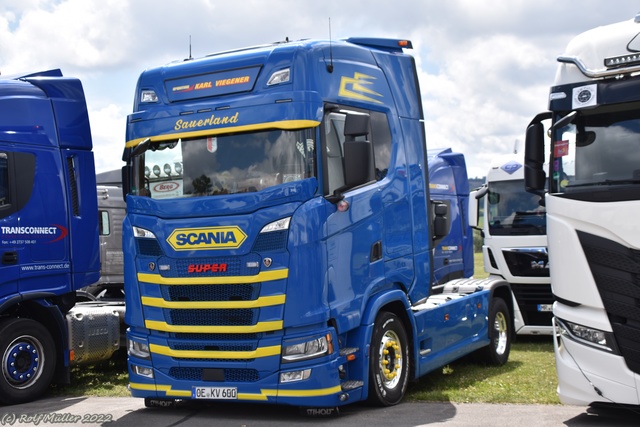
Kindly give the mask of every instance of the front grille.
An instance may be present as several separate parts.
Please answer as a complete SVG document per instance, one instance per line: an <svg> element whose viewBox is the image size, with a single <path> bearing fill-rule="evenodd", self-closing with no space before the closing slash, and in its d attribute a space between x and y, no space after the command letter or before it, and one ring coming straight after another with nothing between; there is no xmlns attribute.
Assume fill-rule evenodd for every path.
<svg viewBox="0 0 640 427"><path fill-rule="evenodd" d="M204 326L248 326L256 324L259 311L258 309L164 309L164 314L166 319L170 319L170 324L175 325Z"/></svg>
<svg viewBox="0 0 640 427"><path fill-rule="evenodd" d="M170 338L180 340L193 340L214 341L218 340L223 341L241 341L245 340L250 341L258 340L263 337L263 333L229 333L231 334L213 333L209 334L205 333L169 333Z"/></svg>
<svg viewBox="0 0 640 427"><path fill-rule="evenodd" d="M513 276L520 277L549 277L550 275L548 265L548 255L546 252L524 251L514 251L504 250L503 253L506 262L510 272Z"/></svg>
<svg viewBox="0 0 640 427"><path fill-rule="evenodd" d="M223 369L224 381L227 382L257 382L260 378L258 371L254 369ZM177 380L191 381L198 382L203 381L203 368L183 367L174 367L169 370L169 376Z"/></svg>
<svg viewBox="0 0 640 427"><path fill-rule="evenodd" d="M136 241L138 248L138 252L143 256L148 256L157 257L163 254L162 250L157 240L153 239L145 239L137 238Z"/></svg>
<svg viewBox="0 0 640 427"><path fill-rule="evenodd" d="M251 253L241 257L217 257L195 258L178 258L180 259L169 258L161 260L163 264L167 264L170 267L162 273L164 277L186 277L227 276L248 276L257 274L259 270L258 264L261 262L261 256L255 253ZM215 266L217 268L212 272L211 266ZM248 265L253 265L253 267L248 267Z"/></svg>
<svg viewBox="0 0 640 427"><path fill-rule="evenodd" d="M518 304L523 320L526 325L537 326L551 326L553 315L551 311L542 312L538 309L539 304L553 304L553 296L550 284L522 284L512 283L511 288Z"/></svg>
<svg viewBox="0 0 640 427"><path fill-rule="evenodd" d="M584 232L578 231L579 238L605 309L608 315L618 347L629 369L640 375L640 251L629 248L607 239Z"/></svg>
<svg viewBox="0 0 640 427"><path fill-rule="evenodd" d="M252 252L280 251L285 249L287 242L288 230L281 230L277 231L265 233L261 233L256 240L252 249Z"/></svg>
<svg viewBox="0 0 640 427"><path fill-rule="evenodd" d="M205 342L178 342L169 340L169 348L176 350L199 351L254 351L257 347L257 343L227 343Z"/></svg>
<svg viewBox="0 0 640 427"><path fill-rule="evenodd" d="M251 301L255 300L259 297L260 289L260 284L241 284L237 285L191 285L169 286L161 286L161 290L163 298L168 301Z"/></svg>

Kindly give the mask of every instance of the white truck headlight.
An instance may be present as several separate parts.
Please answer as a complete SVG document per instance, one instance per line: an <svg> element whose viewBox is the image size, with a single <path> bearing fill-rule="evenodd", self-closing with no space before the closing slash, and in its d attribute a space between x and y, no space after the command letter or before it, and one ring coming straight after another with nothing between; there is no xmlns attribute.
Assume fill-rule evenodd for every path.
<svg viewBox="0 0 640 427"><path fill-rule="evenodd" d="M561 335L590 346L611 352L616 352L616 345L612 333L589 327L564 320L556 318L557 325L559 326Z"/></svg>

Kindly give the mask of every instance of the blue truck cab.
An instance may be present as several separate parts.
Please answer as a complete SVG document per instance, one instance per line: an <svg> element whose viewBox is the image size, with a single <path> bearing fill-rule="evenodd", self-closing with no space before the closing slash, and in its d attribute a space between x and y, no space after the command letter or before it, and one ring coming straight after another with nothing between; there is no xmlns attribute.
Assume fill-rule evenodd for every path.
<svg viewBox="0 0 640 427"><path fill-rule="evenodd" d="M123 188L128 206L123 228L124 271L130 388L133 396L144 398L147 406L162 405L173 399L245 401L325 408L366 400L378 405L399 404L410 381L476 350L490 363L506 363L512 335L510 292L507 282L465 278L434 285L434 247L450 232L452 221L465 219L466 204L454 219L449 204L430 187L422 105L414 59L403 51L412 45L408 40L351 38L338 41L309 40L275 43L179 61L142 72L137 85L132 114L127 117L127 140L124 151Z"/></svg>
<svg viewBox="0 0 640 427"><path fill-rule="evenodd" d="M469 204L470 189L466 167L466 161L462 153L453 152L451 148L434 148L427 150L430 198L446 205L448 210L447 222L449 223L448 231L445 235L434 240L433 269L434 273L433 286L438 287L451 280L463 278L470 278L474 275L473 235L468 216L467 208Z"/></svg>
<svg viewBox="0 0 640 427"><path fill-rule="evenodd" d="M72 358L65 316L75 303L75 291L97 281L99 277L98 229L94 162L88 114L82 85L78 79L63 77L59 69L27 75L0 78L0 350L2 374L0 378L0 403L17 403L31 400L40 395L53 380L64 382L69 380L69 365Z"/></svg>

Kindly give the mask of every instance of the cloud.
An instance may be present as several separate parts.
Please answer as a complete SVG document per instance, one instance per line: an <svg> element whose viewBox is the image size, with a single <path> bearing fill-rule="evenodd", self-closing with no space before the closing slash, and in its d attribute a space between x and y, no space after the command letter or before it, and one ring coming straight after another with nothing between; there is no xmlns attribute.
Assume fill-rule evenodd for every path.
<svg viewBox="0 0 640 427"><path fill-rule="evenodd" d="M89 114L93 143L93 148L97 172L101 172L121 168L123 165L121 161L126 124L122 117L126 117L127 112L123 110L121 106L110 104L96 110L89 109Z"/></svg>
<svg viewBox="0 0 640 427"><path fill-rule="evenodd" d="M573 36L592 27L632 18L638 11L637 1L619 0L614 5L600 0L446 0L408 0L400 4L383 0L329 0L322 2L303 2L296 0L247 0L240 3L231 1L193 0L178 2L158 0L4 0L0 16L0 70L3 75L52 68L61 68L65 74L78 77L83 81L91 116L98 168L120 168L126 116L130 112L137 78L144 69L188 57L190 36L192 55L196 57L219 51L289 39L361 36L411 38L419 68L429 147L449 146L465 154L471 175L484 175L493 155L512 151L515 139L523 139L524 130L531 117L547 107L547 96L555 71L555 59Z"/></svg>

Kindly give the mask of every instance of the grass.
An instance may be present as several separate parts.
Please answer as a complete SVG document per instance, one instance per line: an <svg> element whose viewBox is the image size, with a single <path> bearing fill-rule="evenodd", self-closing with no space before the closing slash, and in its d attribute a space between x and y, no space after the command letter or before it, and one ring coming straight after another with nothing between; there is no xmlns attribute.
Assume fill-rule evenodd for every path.
<svg viewBox="0 0 640 427"><path fill-rule="evenodd" d="M431 401L465 403L500 403L523 404L560 404L555 391L557 385L553 348L551 337L532 337L530 338L520 338L512 345L509 361L501 367L486 366L475 363L469 358L462 359L424 376L410 386L407 395L407 400L418 401Z"/></svg>
<svg viewBox="0 0 640 427"><path fill-rule="evenodd" d="M114 355L110 360L93 365L83 365L73 367L71 373L71 384L66 386L58 385L52 385L49 390L51 395L77 396L123 397L131 395L127 389L128 379L126 353L120 352Z"/></svg>
<svg viewBox="0 0 640 427"><path fill-rule="evenodd" d="M512 345L509 361L503 366L499 367L479 365L467 357L428 374L410 385L405 400L418 401L431 401L465 403L560 404L555 390L557 386L552 337L519 337ZM126 355L118 354L110 360L91 366L77 366L72 369L70 386L53 385L50 389L51 395L124 397L130 395L127 389L128 380ZM483 271L482 253L475 253L475 278L483 278L489 275Z"/></svg>
<svg viewBox="0 0 640 427"><path fill-rule="evenodd" d="M469 358L462 359L424 376L410 385L405 400L416 401L429 401L465 403L560 404L555 391L557 385L552 342L550 337L525 337L517 340L512 346L509 361L503 366L499 367L479 365ZM50 388L49 395L80 396L122 397L131 396L127 389L128 379L126 359L125 354L117 354L111 360L90 366L77 366L72 369L72 380L70 385L64 386L55 385Z"/></svg>

